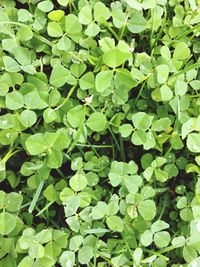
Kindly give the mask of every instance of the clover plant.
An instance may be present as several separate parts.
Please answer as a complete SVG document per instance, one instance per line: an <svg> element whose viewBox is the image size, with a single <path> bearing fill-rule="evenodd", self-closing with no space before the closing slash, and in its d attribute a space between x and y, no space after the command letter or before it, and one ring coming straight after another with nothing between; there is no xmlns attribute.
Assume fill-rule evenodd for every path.
<svg viewBox="0 0 200 267"><path fill-rule="evenodd" d="M70 267L76 266L99 267L148 267L187 267L200 266L200 74L199 70L200 64L200 5L198 0L126 0L113 1L80 0L0 0L0 267L49 267L53 266Z"/></svg>

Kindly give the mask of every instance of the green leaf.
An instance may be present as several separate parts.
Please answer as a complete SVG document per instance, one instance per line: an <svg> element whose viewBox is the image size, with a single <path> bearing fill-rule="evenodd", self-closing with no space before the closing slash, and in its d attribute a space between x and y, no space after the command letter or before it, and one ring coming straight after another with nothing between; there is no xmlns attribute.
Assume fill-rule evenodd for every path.
<svg viewBox="0 0 200 267"><path fill-rule="evenodd" d="M31 63L31 55L30 51L26 48L22 47L18 47L14 53L15 57L17 60L21 65L26 65L30 63Z"/></svg>
<svg viewBox="0 0 200 267"><path fill-rule="evenodd" d="M167 247L171 239L170 234L166 231L163 231L155 233L154 237L154 241L157 247L162 248Z"/></svg>
<svg viewBox="0 0 200 267"><path fill-rule="evenodd" d="M124 181L124 183L126 187L129 192L130 193L134 194L137 193L138 190L142 183L142 178L138 175L133 175L131 176L127 176Z"/></svg>
<svg viewBox="0 0 200 267"><path fill-rule="evenodd" d="M41 98L37 90L33 90L28 93L24 95L24 102L27 108L30 109L43 109L47 107L48 106L46 102Z"/></svg>
<svg viewBox="0 0 200 267"><path fill-rule="evenodd" d="M88 26L85 31L85 34L90 37L94 37L95 36L100 32L100 28L96 23L92 22L88 25Z"/></svg>
<svg viewBox="0 0 200 267"><path fill-rule="evenodd" d="M25 110L20 114L20 118L19 118L21 123L26 127L27 127L27 128L32 126L36 123L37 119L37 116L35 112L30 110Z"/></svg>
<svg viewBox="0 0 200 267"><path fill-rule="evenodd" d="M151 186L145 185L147 186L142 187L141 192L141 194L145 200L146 199L151 198L155 196L155 191Z"/></svg>
<svg viewBox="0 0 200 267"><path fill-rule="evenodd" d="M83 246L78 252L78 260L80 264L88 264L93 257L93 249L91 247L87 246Z"/></svg>
<svg viewBox="0 0 200 267"><path fill-rule="evenodd" d="M155 233L163 230L169 228L169 224L162 220L158 220L154 222L151 227L151 230L153 234Z"/></svg>
<svg viewBox="0 0 200 267"><path fill-rule="evenodd" d="M69 0L57 0L58 3L62 6L67 6L69 2ZM71 267L71 266L70 265L70 267Z"/></svg>
<svg viewBox="0 0 200 267"><path fill-rule="evenodd" d="M161 54L164 59L169 60L171 59L171 54L170 49L166 46L162 46L160 50Z"/></svg>
<svg viewBox="0 0 200 267"><path fill-rule="evenodd" d="M46 151L48 147L48 144L47 144L45 139L42 133L37 133L33 135L28 137L26 140L25 145L26 143L27 151L32 155L37 155L42 153Z"/></svg>
<svg viewBox="0 0 200 267"><path fill-rule="evenodd" d="M116 8L114 9L113 9L111 14L113 19L113 23L116 28L121 28L125 23L126 16L125 13L124 14L121 8Z"/></svg>
<svg viewBox="0 0 200 267"><path fill-rule="evenodd" d="M80 174L75 174L75 175L71 177L69 183L71 188L75 191L82 191L87 185L87 179L84 175Z"/></svg>
<svg viewBox="0 0 200 267"><path fill-rule="evenodd" d="M142 145L146 143L147 139L147 133L144 131L139 129L137 130L133 133L131 138L131 142L136 145Z"/></svg>
<svg viewBox="0 0 200 267"><path fill-rule="evenodd" d="M103 71L97 74L95 81L95 85L97 92L102 92L106 90L111 84L113 77L113 72L108 70L109 71Z"/></svg>
<svg viewBox="0 0 200 267"><path fill-rule="evenodd" d="M153 121L151 130L152 129L153 131L157 131L160 132L166 130L168 130L169 129L171 124L171 120L168 118L163 118L155 121Z"/></svg>
<svg viewBox="0 0 200 267"><path fill-rule="evenodd" d="M153 100L156 101L168 101L173 98L173 93L171 89L166 85L162 85L161 87L157 88L153 91L152 90L152 94L151 95Z"/></svg>
<svg viewBox="0 0 200 267"><path fill-rule="evenodd" d="M48 201L55 201L57 198L57 193L54 186L52 184L48 186L43 192L43 194Z"/></svg>
<svg viewBox="0 0 200 267"><path fill-rule="evenodd" d="M187 141L187 146L190 151L196 153L200 153L200 134L198 133L190 133L192 134L188 134Z"/></svg>
<svg viewBox="0 0 200 267"><path fill-rule="evenodd" d="M19 267L25 267L29 265L30 264L34 265L32 264L34 264L34 259L29 256L27 256L23 258L20 262L18 266Z"/></svg>
<svg viewBox="0 0 200 267"><path fill-rule="evenodd" d="M5 212L0 213L0 234L4 236L5 235L9 235L14 229L16 227L17 221L16 219L17 217L9 213L4 211Z"/></svg>
<svg viewBox="0 0 200 267"><path fill-rule="evenodd" d="M13 192L9 193L6 197L5 202L5 207L8 212L15 212L20 210L22 204L23 198L21 194Z"/></svg>
<svg viewBox="0 0 200 267"><path fill-rule="evenodd" d="M31 257L32 258L37 258L35 259L42 258L43 258L45 254L45 251L43 246L39 243L35 243L34 245L29 248L29 254Z"/></svg>
<svg viewBox="0 0 200 267"><path fill-rule="evenodd" d="M21 26L17 33L16 37L21 41L28 41L32 39L33 37L33 33L30 27L25 26Z"/></svg>
<svg viewBox="0 0 200 267"><path fill-rule="evenodd" d="M120 256L116 256L111 259L111 264L114 266L120 267L122 266L126 266L126 265L129 261L125 255L123 254L118 255Z"/></svg>
<svg viewBox="0 0 200 267"><path fill-rule="evenodd" d="M103 218L106 215L107 211L107 204L101 201L100 200L94 208L93 206L92 212L92 216L94 220L98 220Z"/></svg>
<svg viewBox="0 0 200 267"><path fill-rule="evenodd" d="M47 150L47 166L50 168L57 169L55 168L60 168L62 165L63 159L63 155L61 150L60 149L52 148Z"/></svg>
<svg viewBox="0 0 200 267"><path fill-rule="evenodd" d="M156 0L143 0L142 5L145 10L147 9L151 9L155 7L156 5Z"/></svg>
<svg viewBox="0 0 200 267"><path fill-rule="evenodd" d="M25 250L29 248L34 244L35 240L35 231L31 228L26 228L23 232L22 236L20 237L18 242L20 247L20 248Z"/></svg>
<svg viewBox="0 0 200 267"><path fill-rule="evenodd" d="M64 85L68 80L69 75L70 73L68 69L67 69L63 66L59 64L55 66L52 71L50 77L50 83L56 87L60 87Z"/></svg>
<svg viewBox="0 0 200 267"><path fill-rule="evenodd" d="M45 122L48 123L50 123L56 120L57 116L56 111L51 108L47 108L43 113L43 117Z"/></svg>
<svg viewBox="0 0 200 267"><path fill-rule="evenodd" d="M86 25L90 24L92 21L92 10L90 6L88 5L85 6L81 8L79 13L78 15L78 19L81 24Z"/></svg>
<svg viewBox="0 0 200 267"><path fill-rule="evenodd" d="M18 63L12 58L8 56L3 56L3 61L5 68L6 71L11 72L18 72L20 71L20 67Z"/></svg>
<svg viewBox="0 0 200 267"><path fill-rule="evenodd" d="M78 251L80 247L83 242L84 239L83 236L79 235L72 237L70 241L69 248L69 249L74 251Z"/></svg>
<svg viewBox="0 0 200 267"><path fill-rule="evenodd" d="M132 125L130 124L124 124L119 127L119 131L121 135L123 138L127 138L132 133L133 129Z"/></svg>
<svg viewBox="0 0 200 267"><path fill-rule="evenodd" d="M65 14L66 13L62 10L54 10L49 13L48 14L48 18L51 20L55 21L59 21Z"/></svg>
<svg viewBox="0 0 200 267"><path fill-rule="evenodd" d="M65 17L65 30L67 34L76 34L80 32L81 32L82 28L82 26L79 21L77 17L73 14L70 14Z"/></svg>
<svg viewBox="0 0 200 267"><path fill-rule="evenodd" d="M94 18L96 21L101 22L101 21L103 22L109 19L111 14L110 13L109 9L106 7L104 3L100 2L96 2L94 6Z"/></svg>
<svg viewBox="0 0 200 267"><path fill-rule="evenodd" d="M48 12L52 10L54 6L52 2L50 0L46 0L44 1L40 1L42 2L38 3L37 7L42 11L44 12Z"/></svg>
<svg viewBox="0 0 200 267"><path fill-rule="evenodd" d="M75 262L75 253L71 251L64 251L61 255L59 261L62 267L73 267ZM59 0L59 2L62 1L62 2L65 0Z"/></svg>
<svg viewBox="0 0 200 267"><path fill-rule="evenodd" d="M167 172L159 169L156 169L155 172L155 176L158 181L162 182L166 182L167 181L169 177Z"/></svg>
<svg viewBox="0 0 200 267"><path fill-rule="evenodd" d="M173 54L173 58L177 60L184 60L189 58L190 56L190 50L187 45L188 44L186 44L183 42L179 42L175 47L174 53Z"/></svg>
<svg viewBox="0 0 200 267"><path fill-rule="evenodd" d="M52 230L50 229L45 229L41 231L35 235L36 240L40 243L43 244L50 242L52 239Z"/></svg>
<svg viewBox="0 0 200 267"><path fill-rule="evenodd" d="M135 11L132 15L130 20L128 22L127 26L130 31L130 32L135 33L139 33L143 31L143 29L144 31L147 25L147 22L143 16L141 12Z"/></svg>
<svg viewBox="0 0 200 267"><path fill-rule="evenodd" d="M161 64L163 65L159 65L156 67L157 75L157 80L159 84L162 84L166 82L168 78L169 74L169 67L167 65Z"/></svg>
<svg viewBox="0 0 200 267"><path fill-rule="evenodd" d="M103 58L104 63L110 67L113 68L115 68L121 65L127 60L131 57L131 54L128 48L129 47L120 47L118 46L104 53Z"/></svg>
<svg viewBox="0 0 200 267"><path fill-rule="evenodd" d="M24 9L19 9L18 12L18 21L23 22L31 21L32 19L32 15L28 10Z"/></svg>
<svg viewBox="0 0 200 267"><path fill-rule="evenodd" d="M66 201L64 209L65 213L65 216L68 217L69 217L75 214L80 205L80 201L79 197L76 196L72 196Z"/></svg>
<svg viewBox="0 0 200 267"><path fill-rule="evenodd" d="M78 105L68 111L67 116L67 118L70 124L73 128L77 128L78 127L82 124L85 119L85 113L84 108L80 105Z"/></svg>
<svg viewBox="0 0 200 267"><path fill-rule="evenodd" d="M94 80L94 74L92 72L88 72L82 76L79 81L80 86L82 90L86 90L94 88L95 81Z"/></svg>
<svg viewBox="0 0 200 267"><path fill-rule="evenodd" d="M148 129L151 125L153 118L153 116L151 116L144 112L139 112L135 113L132 117L132 121L135 128L142 130L144 130L144 131Z"/></svg>
<svg viewBox="0 0 200 267"><path fill-rule="evenodd" d="M178 95L182 96L186 94L188 87L186 82L181 80L178 80L178 78L175 84L175 94Z"/></svg>
<svg viewBox="0 0 200 267"><path fill-rule="evenodd" d="M65 36L64 36L58 41L57 46L57 48L60 50L64 51L69 50L71 46L71 42L69 38Z"/></svg>
<svg viewBox="0 0 200 267"><path fill-rule="evenodd" d="M49 22L47 28L47 32L49 36L54 37L61 37L63 35L63 31L61 27L58 22Z"/></svg>
<svg viewBox="0 0 200 267"><path fill-rule="evenodd" d="M107 125L106 116L103 114L99 112L95 112L91 114L86 123L87 126L93 131L101 132L101 131L105 130Z"/></svg>
<svg viewBox="0 0 200 267"><path fill-rule="evenodd" d="M6 107L11 110L16 110L22 108L24 104L24 100L23 96L20 92L16 91L15 91L11 93L8 93L6 96Z"/></svg>
<svg viewBox="0 0 200 267"><path fill-rule="evenodd" d="M144 220L149 221L153 219L154 219L154 218L156 214L156 209L155 202L152 200L145 200L141 202L140 202L138 206L138 210L140 214L144 219Z"/></svg>
<svg viewBox="0 0 200 267"><path fill-rule="evenodd" d="M122 232L124 229L124 224L122 219L118 216L114 215L115 216L111 216L107 217L106 222L110 230L114 232Z"/></svg>
<svg viewBox="0 0 200 267"><path fill-rule="evenodd" d="M151 231L149 230L145 230L147 231L144 231L140 237L140 241L142 244L142 245L146 247L151 245L151 244L153 240L153 235Z"/></svg>

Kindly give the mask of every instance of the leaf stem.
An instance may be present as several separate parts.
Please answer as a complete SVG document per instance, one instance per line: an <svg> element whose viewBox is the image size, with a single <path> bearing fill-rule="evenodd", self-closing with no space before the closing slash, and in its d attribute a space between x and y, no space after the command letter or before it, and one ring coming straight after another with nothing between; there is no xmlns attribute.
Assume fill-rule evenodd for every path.
<svg viewBox="0 0 200 267"><path fill-rule="evenodd" d="M104 24L113 35L118 42L120 39L117 34L111 27L109 23L105 20L103 22Z"/></svg>
<svg viewBox="0 0 200 267"><path fill-rule="evenodd" d="M44 185L44 180L41 180L41 181L37 189L32 201L28 210L29 213L32 213L38 200L41 193L42 189Z"/></svg>
<svg viewBox="0 0 200 267"><path fill-rule="evenodd" d="M73 93L77 85L76 83L70 90L71 91L69 91L67 96L61 104L54 109L54 111L60 109L69 99Z"/></svg>
<svg viewBox="0 0 200 267"><path fill-rule="evenodd" d="M53 200L51 201L41 210L35 215L38 216L40 215L50 207L55 201Z"/></svg>
<svg viewBox="0 0 200 267"><path fill-rule="evenodd" d="M129 13L127 13L124 23L124 24L121 31L119 38L120 41L123 37L123 35L127 25L127 21L129 16Z"/></svg>
<svg viewBox="0 0 200 267"><path fill-rule="evenodd" d="M108 125L108 129L112 136L115 142L117 148L121 156L121 151L120 146L113 132L112 131L112 130L110 126L111 125Z"/></svg>
<svg viewBox="0 0 200 267"><path fill-rule="evenodd" d="M114 146L110 145L93 145L93 147L98 148L111 148ZM76 146L85 147L90 147L90 145L86 144L77 143Z"/></svg>
<svg viewBox="0 0 200 267"><path fill-rule="evenodd" d="M156 255L162 258L167 261L169 260L169 258L163 255L158 251L158 252L150 250L146 248L142 248L143 250L144 251L154 255Z"/></svg>
<svg viewBox="0 0 200 267"><path fill-rule="evenodd" d="M175 78L176 77L185 73L190 70L194 69L195 68L199 68L200 66L200 61L199 61L195 63L190 65L184 69L180 71L175 73L170 77L169 76L168 81L170 81L170 80Z"/></svg>

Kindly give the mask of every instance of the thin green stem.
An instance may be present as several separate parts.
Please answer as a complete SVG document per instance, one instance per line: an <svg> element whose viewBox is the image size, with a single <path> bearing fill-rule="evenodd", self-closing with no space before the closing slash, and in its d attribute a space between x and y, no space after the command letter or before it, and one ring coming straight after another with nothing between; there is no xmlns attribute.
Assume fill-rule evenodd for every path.
<svg viewBox="0 0 200 267"><path fill-rule="evenodd" d="M93 145L93 147L98 148L111 148L114 146L110 145ZM83 147L89 147L91 146L87 144L83 144L77 143L76 146Z"/></svg>
<svg viewBox="0 0 200 267"><path fill-rule="evenodd" d="M157 251L150 250L146 248L143 247L142 249L144 249L142 250L151 254L156 255L162 258L167 261L169 260L169 258L161 254L160 251L156 252Z"/></svg>
<svg viewBox="0 0 200 267"><path fill-rule="evenodd" d="M186 73L186 72L196 68L199 68L200 66L200 61L199 61L195 63L190 65L184 69L180 71L175 73L170 77L169 76L168 81L172 80L173 79L178 76L182 75L182 74Z"/></svg>
<svg viewBox="0 0 200 267"><path fill-rule="evenodd" d="M21 209L23 209L29 206L31 206L29 205L33 202L31 201L30 201L26 203L21 206ZM37 202L40 202L43 198L43 196L39 197Z"/></svg>
<svg viewBox="0 0 200 267"><path fill-rule="evenodd" d="M197 25L190 29L184 32L178 36L178 41L184 37L191 33L195 30L199 28L200 28L200 26L198 23ZM170 44L171 46L172 44L177 42L177 40L173 40Z"/></svg>
<svg viewBox="0 0 200 267"><path fill-rule="evenodd" d="M104 22L104 24L107 28L113 35L118 42L120 39L117 34L111 27L109 23L105 20L104 20L103 24Z"/></svg>
<svg viewBox="0 0 200 267"><path fill-rule="evenodd" d="M126 158L124 150L124 146L122 137L120 135L120 144L121 154L120 152L121 156L121 157L124 162L126 161Z"/></svg>
<svg viewBox="0 0 200 267"><path fill-rule="evenodd" d="M44 182L46 181L42 180L39 185L34 196L32 201L28 210L29 213L32 213L36 205L36 203L37 203L43 187L44 186Z"/></svg>
<svg viewBox="0 0 200 267"><path fill-rule="evenodd" d="M9 159L10 158L14 155L20 151L20 149L13 151L13 149L9 150L3 158L2 160L1 158L1 162L6 163Z"/></svg>
<svg viewBox="0 0 200 267"><path fill-rule="evenodd" d="M61 104L54 109L54 111L60 109L69 99L73 93L77 85L76 83L70 90L71 91L69 91L67 96Z"/></svg>
<svg viewBox="0 0 200 267"><path fill-rule="evenodd" d="M89 145L89 146L94 153L99 159L100 157L100 156L95 147L88 141L87 141Z"/></svg>
<svg viewBox="0 0 200 267"><path fill-rule="evenodd" d="M125 29L126 29L128 17L129 17L129 13L127 13L124 23L124 24L120 33L119 39L120 41L123 37Z"/></svg>
<svg viewBox="0 0 200 267"><path fill-rule="evenodd" d="M113 132L112 133L112 129L111 129L110 125L108 125L108 129L112 136L118 150L121 156L121 151L120 146Z"/></svg>
<svg viewBox="0 0 200 267"><path fill-rule="evenodd" d="M162 206L159 217L158 216L158 220L162 220L161 219L164 213L165 209L167 205L167 196L165 193L164 199L165 200L159 203L162 203Z"/></svg>
<svg viewBox="0 0 200 267"><path fill-rule="evenodd" d="M167 150L165 154L164 153L164 158L166 158L168 156L172 149L172 145L170 145Z"/></svg>
<svg viewBox="0 0 200 267"><path fill-rule="evenodd" d="M153 48L151 53L151 57L152 56L154 49L155 45L156 45L158 40L159 40L164 28L166 25L167 11L165 5L164 7L164 17L163 22L159 31L154 42L153 41L152 48Z"/></svg>
<svg viewBox="0 0 200 267"><path fill-rule="evenodd" d="M40 215L50 207L55 201L54 200L50 202L45 206L45 207L36 214L36 216L39 216Z"/></svg>
<svg viewBox="0 0 200 267"><path fill-rule="evenodd" d="M58 167L56 170L60 176L64 179L67 177L63 174L63 173Z"/></svg>

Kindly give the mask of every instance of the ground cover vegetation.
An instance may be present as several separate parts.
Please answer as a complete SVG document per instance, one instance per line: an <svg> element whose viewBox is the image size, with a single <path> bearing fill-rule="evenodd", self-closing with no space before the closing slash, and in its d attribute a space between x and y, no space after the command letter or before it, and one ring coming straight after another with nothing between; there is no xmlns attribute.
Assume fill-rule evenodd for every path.
<svg viewBox="0 0 200 267"><path fill-rule="evenodd" d="M0 188L0 267L48 267L55 266L70 267L75 266L102 267L106 266L145 267L185 266L194 267L200 266L200 82L199 61L200 47L200 10L199 1L191 0L123 0L119 1L73 0L17 0L0 0Z"/></svg>

